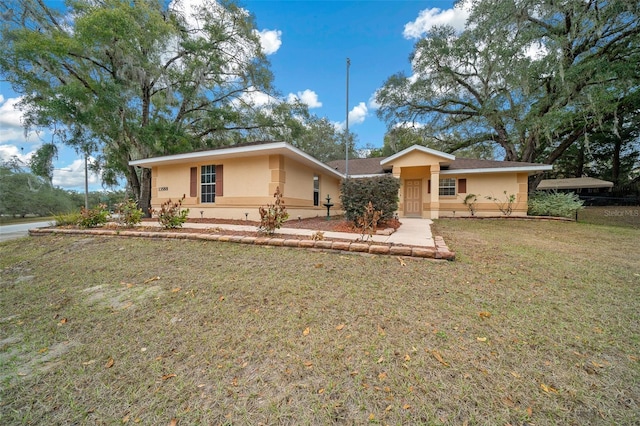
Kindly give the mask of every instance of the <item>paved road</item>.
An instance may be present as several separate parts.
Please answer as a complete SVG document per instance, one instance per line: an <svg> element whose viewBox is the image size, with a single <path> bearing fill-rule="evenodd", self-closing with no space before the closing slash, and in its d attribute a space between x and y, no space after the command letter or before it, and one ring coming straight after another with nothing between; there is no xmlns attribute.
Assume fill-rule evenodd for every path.
<svg viewBox="0 0 640 426"><path fill-rule="evenodd" d="M51 222L47 221L41 222L33 222L20 224L0 226L0 241L6 241L12 239L20 238L28 235L28 230L34 228L51 226L50 225Z"/></svg>

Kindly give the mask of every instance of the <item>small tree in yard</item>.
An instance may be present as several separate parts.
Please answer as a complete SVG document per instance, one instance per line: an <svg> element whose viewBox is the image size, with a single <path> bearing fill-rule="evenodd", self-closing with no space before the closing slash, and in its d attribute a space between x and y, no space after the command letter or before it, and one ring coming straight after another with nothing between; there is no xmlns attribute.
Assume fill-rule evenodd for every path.
<svg viewBox="0 0 640 426"><path fill-rule="evenodd" d="M365 234L369 240L376 231L378 222L382 216L384 212L375 210L373 206L372 202L369 202L364 210L363 214L356 219L357 226L360 230L362 235L360 240L365 241Z"/></svg>
<svg viewBox="0 0 640 426"><path fill-rule="evenodd" d="M510 216L513 210L513 204L516 200L515 194L511 194L507 195L507 191L506 190L503 192L505 196L505 200L501 200L495 197L491 196L486 196L485 198L494 202L502 213L506 216Z"/></svg>
<svg viewBox="0 0 640 426"><path fill-rule="evenodd" d="M259 207L259 213L261 218L261 222L258 228L258 231L269 235L273 235L276 229L281 228L282 224L288 219L289 215L286 211L286 208L282 199L282 195L278 186L274 194L275 202L273 205L269 204L265 207Z"/></svg>
<svg viewBox="0 0 640 426"><path fill-rule="evenodd" d="M157 215L158 221L165 229L170 229L181 228L184 223L187 220L189 209L182 209L182 202L185 198L184 194L183 197L176 202L174 202L170 199L160 205L161 207L159 211L150 208L150 213L153 215Z"/></svg>
<svg viewBox="0 0 640 426"><path fill-rule="evenodd" d="M474 194L469 194L464 198L463 203L468 209L472 216L476 216L475 215L477 209L476 206L478 198L478 195Z"/></svg>

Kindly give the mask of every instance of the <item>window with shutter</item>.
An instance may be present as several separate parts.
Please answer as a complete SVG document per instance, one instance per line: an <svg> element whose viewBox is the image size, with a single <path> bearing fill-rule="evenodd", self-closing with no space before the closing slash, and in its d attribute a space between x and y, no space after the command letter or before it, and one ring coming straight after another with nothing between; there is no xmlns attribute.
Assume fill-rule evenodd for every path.
<svg viewBox="0 0 640 426"><path fill-rule="evenodd" d="M205 166L201 166L201 203L214 203L216 194L216 165L207 165Z"/></svg>

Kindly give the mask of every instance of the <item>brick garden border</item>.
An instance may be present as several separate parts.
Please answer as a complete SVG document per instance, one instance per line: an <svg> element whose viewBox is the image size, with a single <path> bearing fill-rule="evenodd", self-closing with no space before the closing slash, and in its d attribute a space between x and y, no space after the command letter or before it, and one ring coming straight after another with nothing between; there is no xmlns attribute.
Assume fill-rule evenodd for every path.
<svg viewBox="0 0 640 426"><path fill-rule="evenodd" d="M422 247L403 245L384 245L345 241L311 240L290 239L275 237L260 237L219 234L178 232L163 232L103 229L76 229L54 228L38 228L29 230L29 235L34 236L49 234L82 235L115 236L163 239L181 239L229 242L253 245L262 245L299 248L306 248L386 255L406 256L422 258L442 259L451 261L455 260L455 253L449 250L442 237L438 236L434 237L435 247Z"/></svg>

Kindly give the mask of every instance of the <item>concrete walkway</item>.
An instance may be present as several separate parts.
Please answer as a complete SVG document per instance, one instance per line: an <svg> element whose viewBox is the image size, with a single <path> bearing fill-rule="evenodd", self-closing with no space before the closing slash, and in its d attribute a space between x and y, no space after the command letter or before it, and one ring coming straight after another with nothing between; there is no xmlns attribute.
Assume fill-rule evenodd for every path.
<svg viewBox="0 0 640 426"><path fill-rule="evenodd" d="M402 218L400 228L390 235L374 235L368 240L365 235L365 241L370 241L381 243L386 243L422 247L436 247L430 226L433 222L429 219L413 218ZM188 229L218 229L234 231L255 232L258 228L254 225L220 224L200 223L191 223L187 222L183 224L183 228ZM275 231L275 235L297 235L311 237L318 231L311 229L288 228L284 227ZM340 232L322 231L324 238L338 239L356 241L361 239L361 234ZM152 222L143 222L140 226L151 227L161 227L157 221Z"/></svg>

